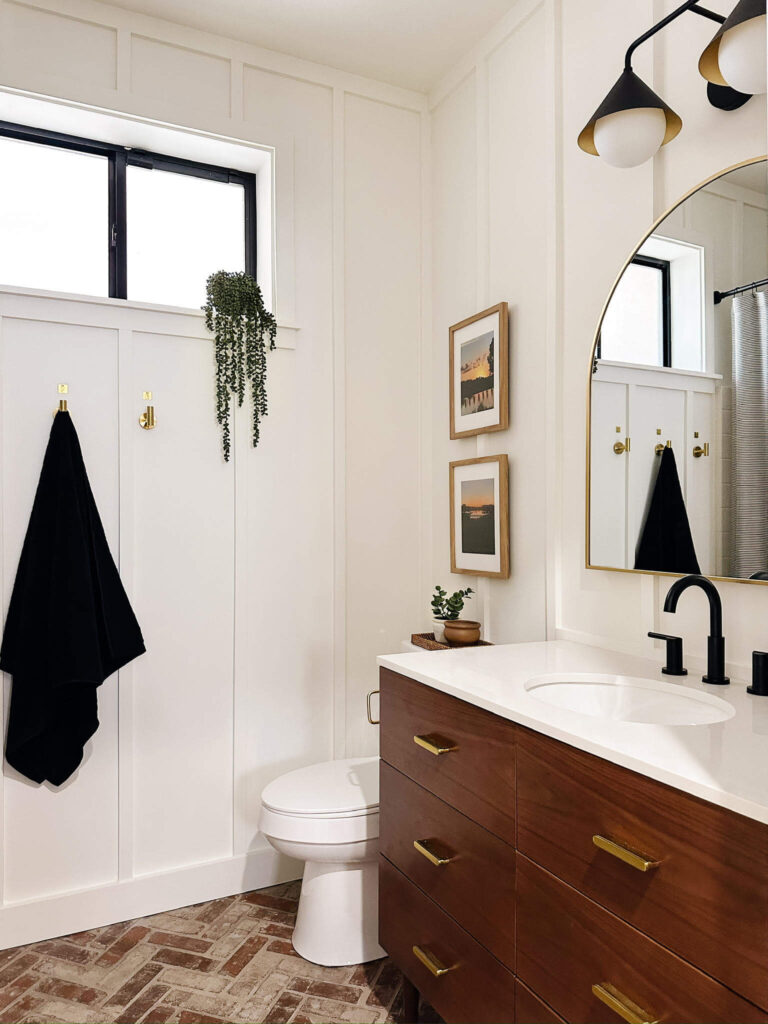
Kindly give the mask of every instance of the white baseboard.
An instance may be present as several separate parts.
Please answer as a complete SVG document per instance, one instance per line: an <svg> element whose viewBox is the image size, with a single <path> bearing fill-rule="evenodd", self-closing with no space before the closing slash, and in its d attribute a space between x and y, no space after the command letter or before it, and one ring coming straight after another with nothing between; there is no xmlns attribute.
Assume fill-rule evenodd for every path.
<svg viewBox="0 0 768 1024"><path fill-rule="evenodd" d="M266 887L301 877L303 864L280 855L270 847L264 846L243 855L126 880L106 885L36 900L5 904L0 911L0 949L83 931L117 922L173 910L177 908Z"/></svg>

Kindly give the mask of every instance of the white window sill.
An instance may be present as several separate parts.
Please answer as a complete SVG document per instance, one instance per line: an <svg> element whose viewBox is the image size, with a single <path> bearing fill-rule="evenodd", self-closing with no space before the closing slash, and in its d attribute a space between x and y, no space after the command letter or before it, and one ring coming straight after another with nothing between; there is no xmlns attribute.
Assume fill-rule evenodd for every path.
<svg viewBox="0 0 768 1024"><path fill-rule="evenodd" d="M598 359L598 365L609 368L618 368L671 375L685 376L717 381L722 380L722 375L719 374L674 367L665 367L648 364L639 364L612 360Z"/></svg>
<svg viewBox="0 0 768 1024"><path fill-rule="evenodd" d="M96 296L4 285L0 285L0 315L19 316L27 318L38 318L40 314L25 313L22 309L26 301L38 300L47 304L74 305L81 309L85 307L106 307L103 314L108 322L104 326L120 327L120 321L127 317L169 321L182 317L187 319L189 333L195 336L210 336L205 327L203 309L134 301L102 296ZM278 322L276 346L282 349L296 349L296 335L301 327L290 323ZM177 324L172 331L162 330L158 333L180 333ZM72 322L82 322L82 314L73 317Z"/></svg>

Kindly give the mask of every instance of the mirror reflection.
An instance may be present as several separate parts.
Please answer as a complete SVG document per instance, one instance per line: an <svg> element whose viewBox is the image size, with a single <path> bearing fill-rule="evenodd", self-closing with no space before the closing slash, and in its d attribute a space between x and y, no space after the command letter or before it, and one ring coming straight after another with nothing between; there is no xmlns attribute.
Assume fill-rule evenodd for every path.
<svg viewBox="0 0 768 1024"><path fill-rule="evenodd" d="M595 343L590 392L588 562L592 567L679 573L699 572L709 576L768 579L768 176L764 158L731 170L693 192L667 215L639 247L618 280L604 314Z"/></svg>

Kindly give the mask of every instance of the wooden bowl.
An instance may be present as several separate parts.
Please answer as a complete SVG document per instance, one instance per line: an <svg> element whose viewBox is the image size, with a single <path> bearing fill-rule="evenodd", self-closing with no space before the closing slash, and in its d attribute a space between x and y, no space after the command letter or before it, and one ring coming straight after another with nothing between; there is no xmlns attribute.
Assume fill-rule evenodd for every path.
<svg viewBox="0 0 768 1024"><path fill-rule="evenodd" d="M480 640L481 628L481 623L476 621L470 620L457 619L445 621L445 636L446 642L453 646L463 646L475 644Z"/></svg>

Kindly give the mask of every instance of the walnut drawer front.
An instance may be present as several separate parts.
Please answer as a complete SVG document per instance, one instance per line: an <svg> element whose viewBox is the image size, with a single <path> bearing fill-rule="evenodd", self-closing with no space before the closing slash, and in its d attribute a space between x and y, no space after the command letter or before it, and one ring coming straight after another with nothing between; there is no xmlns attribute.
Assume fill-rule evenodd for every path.
<svg viewBox="0 0 768 1024"><path fill-rule="evenodd" d="M517 865L518 924L517 943L517 975L571 1024L617 1024L621 1019L676 1024L754 1024L768 1020L765 1013L527 859L518 854ZM605 998L601 1000L592 987L597 985ZM625 1017L620 1008L631 1014Z"/></svg>
<svg viewBox="0 0 768 1024"><path fill-rule="evenodd" d="M380 852L508 967L514 969L514 908L515 904L514 849L382 761L380 768Z"/></svg>
<svg viewBox="0 0 768 1024"><path fill-rule="evenodd" d="M522 728L517 735L518 849L586 895L757 1004L768 1008L768 827ZM656 865L643 870L620 859L625 848ZM600 849L592 836L602 836L622 849Z"/></svg>
<svg viewBox="0 0 768 1024"><path fill-rule="evenodd" d="M558 1015L517 979L515 986L515 1012L516 1024L565 1024L562 1018Z"/></svg>
<svg viewBox="0 0 768 1024"><path fill-rule="evenodd" d="M440 798L512 845L515 841L515 726L504 719L386 669L380 669L380 740L381 758Z"/></svg>
<svg viewBox="0 0 768 1024"><path fill-rule="evenodd" d="M380 943L424 997L448 1024L514 1024L514 975L415 886L385 858L381 856L379 878L380 900Z"/></svg>

